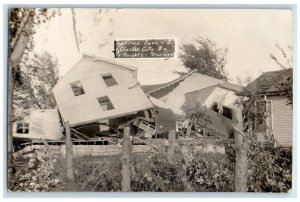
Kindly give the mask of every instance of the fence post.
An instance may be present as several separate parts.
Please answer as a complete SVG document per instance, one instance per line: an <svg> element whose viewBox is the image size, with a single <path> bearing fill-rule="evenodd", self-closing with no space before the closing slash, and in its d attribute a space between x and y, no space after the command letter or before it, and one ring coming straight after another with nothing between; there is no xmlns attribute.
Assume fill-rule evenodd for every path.
<svg viewBox="0 0 300 202"><path fill-rule="evenodd" d="M74 175L73 158L73 151L71 137L71 133L69 123L69 121L68 121L66 122L65 123L66 137L66 141L65 148L66 152L67 170L67 176L68 180L72 181L73 183L74 179Z"/></svg>
<svg viewBox="0 0 300 202"><path fill-rule="evenodd" d="M235 156L235 191L238 192L246 192L247 186L247 174L248 170L247 163L247 140L245 134L243 130L243 124L242 111L238 109L237 109L233 111L233 118L234 136Z"/></svg>
<svg viewBox="0 0 300 202"><path fill-rule="evenodd" d="M130 135L130 127L125 127L124 130L123 140L122 147L122 186L122 192L129 192L131 191L130 182L130 159L132 144L131 146Z"/></svg>
<svg viewBox="0 0 300 202"><path fill-rule="evenodd" d="M169 143L168 148L168 154L169 158L174 158L175 143L176 135L175 130L170 130L169 132L168 139Z"/></svg>

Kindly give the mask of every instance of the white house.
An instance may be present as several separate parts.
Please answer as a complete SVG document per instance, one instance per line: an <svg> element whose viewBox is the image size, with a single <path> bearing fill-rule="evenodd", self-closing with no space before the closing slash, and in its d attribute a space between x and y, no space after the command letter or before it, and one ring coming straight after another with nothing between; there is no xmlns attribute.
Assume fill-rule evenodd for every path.
<svg viewBox="0 0 300 202"><path fill-rule="evenodd" d="M71 127L92 123L115 118L125 116L154 107L153 106L140 87L137 81L137 70L135 67L119 64L109 60L85 54L71 69L56 85L53 90L56 101L61 115L64 122L68 121Z"/></svg>
<svg viewBox="0 0 300 202"><path fill-rule="evenodd" d="M287 97L283 96L277 86L281 85L284 82L288 79L291 79L293 69L289 69L285 70L281 70L277 71L265 72L251 83L247 87L247 88L256 92L259 98L255 101L258 108L259 112L263 114L265 121L261 123L255 123L255 132L259 141L264 141L265 135L273 135L278 144L285 147L292 147L293 125L293 110L292 106L287 104Z"/></svg>
<svg viewBox="0 0 300 202"><path fill-rule="evenodd" d="M18 121L13 123L13 136L15 140L37 140L41 139L50 140L58 140L62 138L62 130L58 112L57 109L42 109L38 110L36 109L31 111L30 111L29 115L25 117L22 121Z"/></svg>
<svg viewBox="0 0 300 202"><path fill-rule="evenodd" d="M242 90L242 87L228 82L201 74L195 70L191 72L170 82L161 84L151 85L146 85L142 87L145 93L160 100L173 107L180 109L184 105L185 101L185 94L191 92L203 89L208 87L215 86L218 84L222 84L223 88L234 89L234 91L238 91Z"/></svg>

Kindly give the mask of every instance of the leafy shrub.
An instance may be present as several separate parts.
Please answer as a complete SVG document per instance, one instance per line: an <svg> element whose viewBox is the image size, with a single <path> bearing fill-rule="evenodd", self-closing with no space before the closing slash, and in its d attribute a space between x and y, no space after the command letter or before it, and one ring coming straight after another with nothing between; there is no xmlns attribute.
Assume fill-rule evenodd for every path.
<svg viewBox="0 0 300 202"><path fill-rule="evenodd" d="M38 192L53 191L62 191L62 184L54 168L54 164L56 161L56 159L42 158L41 155L41 151L36 150L27 155L25 155L17 158L15 163L20 162L21 167L15 167L17 170L15 174L15 179L14 186L12 191Z"/></svg>
<svg viewBox="0 0 300 202"><path fill-rule="evenodd" d="M225 154L215 153L207 153L195 146L184 146L180 149L176 149L174 158L170 159L165 153L152 153L142 157L137 157L137 154L132 154L131 161L131 190L135 192L149 191L154 192L230 192L234 191L234 179L235 157L234 146L231 139L223 143L225 147ZM249 146L248 155L248 178L247 191L252 192L288 192L291 188L292 178L292 154L290 149L279 147L274 147L273 140L269 140L264 143L260 143L252 136L247 133ZM105 159L98 163L93 163L87 160L83 161L80 159L75 160L76 187L75 191L121 191L121 161L118 155L109 159Z"/></svg>
<svg viewBox="0 0 300 202"><path fill-rule="evenodd" d="M136 154L132 154L131 161L131 190L135 192L147 191L160 192L229 192L234 191L234 175L235 157L233 143L228 141L225 145L226 150L225 154L215 153L206 153L194 146L184 146L180 150L177 148L174 159L170 159L165 153L153 153L140 157ZM75 172L75 183L67 182L66 177L65 158L51 160L38 158L33 154L27 158L23 157L23 161L28 165L17 170L15 186L11 191L96 191L100 192L117 191L121 191L121 161L119 156L105 158L97 157L96 162L87 158L84 159L80 158L74 160ZM247 191L252 192L287 192L291 189L292 181L292 150L281 147L274 147L273 140L270 139L263 143L257 142L254 137L248 135L249 150L248 151L248 178Z"/></svg>
<svg viewBox="0 0 300 202"><path fill-rule="evenodd" d="M265 143L260 143L250 138L249 142L248 161L248 192L287 192L291 189L292 183L292 149L279 146L278 148L273 145L274 141L271 137Z"/></svg>

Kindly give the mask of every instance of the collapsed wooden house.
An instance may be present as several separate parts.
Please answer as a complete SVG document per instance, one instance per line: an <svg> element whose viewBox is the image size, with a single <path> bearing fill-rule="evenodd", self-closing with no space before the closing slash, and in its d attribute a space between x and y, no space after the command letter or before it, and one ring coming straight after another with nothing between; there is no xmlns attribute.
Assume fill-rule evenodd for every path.
<svg viewBox="0 0 300 202"><path fill-rule="evenodd" d="M59 114L57 109L38 109L32 110L27 114L29 115L24 116L22 120L17 121L13 123L13 132L14 144L17 146L25 142L31 141L52 140L58 140L62 138L62 130L63 132L62 126L60 122Z"/></svg>
<svg viewBox="0 0 300 202"><path fill-rule="evenodd" d="M187 131L189 136L193 130L197 135L204 133L199 131L199 127L206 130L206 134L228 137L232 131L231 122L231 109L237 108L235 101L240 98L234 94L242 89L242 87L224 81L200 74L195 71L193 71L173 81L164 84L140 86L137 80L137 68L121 64L92 55L84 54L83 56L56 85L53 89L54 94L57 105L57 110L49 110L56 113L55 120L50 118L49 121L56 126L44 133L51 132L53 140L61 140L63 131L61 126L67 122L71 128L72 137L74 141L94 142L99 141L106 144L118 143L117 139L122 136L120 129L127 125L131 125L133 135L144 138L165 138L167 133L171 130L176 130L179 135L184 131L183 137ZM200 124L199 117L200 112L205 111L205 115L210 117L211 121L205 124ZM27 131L27 126L24 122L22 130ZM21 122L15 129L21 131ZM33 139L40 136L34 135L29 138ZM39 138L47 139L46 136ZM29 131L35 131L29 128ZM53 132L54 129L58 131Z"/></svg>
<svg viewBox="0 0 300 202"><path fill-rule="evenodd" d="M167 83L161 84L142 86L144 92L178 111L181 110L185 116L184 120L179 125L179 127L184 129L183 135L191 135L191 129L198 130L194 128L204 128L212 134L216 134L228 137L232 134L232 110L234 109L241 112L242 108L242 105L238 105L242 98L235 93L242 91L244 87L204 75L200 74L195 70L179 78ZM199 112L206 117L210 117L211 121L204 126L204 123L198 124L206 118L199 116Z"/></svg>
<svg viewBox="0 0 300 202"><path fill-rule="evenodd" d="M84 54L82 58L63 78L61 78L53 90L59 111L64 122L69 122L71 128L77 128L80 133L91 136L96 134L99 130L107 130L108 126L116 126L137 116L149 118L150 109L154 108L152 103L143 92L137 81L137 69L134 67L123 65L98 57Z"/></svg>
<svg viewBox="0 0 300 202"><path fill-rule="evenodd" d="M136 79L137 73L137 69L133 67L118 64L95 56L83 55L82 59L62 78L59 81L53 89L58 108L64 122L68 121L71 127L77 126L110 119L116 117L129 115L139 111L147 110L153 107L153 105L145 95L139 86Z"/></svg>
<svg viewBox="0 0 300 202"><path fill-rule="evenodd" d="M210 119L207 124L202 128L207 128L210 132L210 136L217 136L212 134L216 133L222 136L233 137L232 118L233 120L233 110L239 113L242 113L243 107L240 103L241 103L242 97L236 94L242 90L239 86L227 83L218 84L194 91L185 94L185 102L182 108L186 114L190 114L191 115L197 113L204 113L202 119ZM188 128L193 126L197 126L194 119L190 120Z"/></svg>
<svg viewBox="0 0 300 202"><path fill-rule="evenodd" d="M238 91L242 90L242 87L228 82L201 74L194 70L187 74L172 81L166 83L153 85L146 85L142 86L145 93L155 98L160 100L173 107L179 109L184 105L185 101L185 94L191 92L195 91L219 84Z"/></svg>

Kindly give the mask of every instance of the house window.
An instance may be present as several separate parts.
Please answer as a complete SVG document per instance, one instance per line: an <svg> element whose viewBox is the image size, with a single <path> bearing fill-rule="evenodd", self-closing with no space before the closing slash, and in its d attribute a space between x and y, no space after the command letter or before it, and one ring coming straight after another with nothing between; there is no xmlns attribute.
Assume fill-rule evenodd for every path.
<svg viewBox="0 0 300 202"><path fill-rule="evenodd" d="M17 123L16 133L23 134L28 134L29 132L29 123Z"/></svg>
<svg viewBox="0 0 300 202"><path fill-rule="evenodd" d="M78 82L74 82L70 84L73 92L75 96L79 96L80 95L85 94L85 92L80 81L76 81Z"/></svg>
<svg viewBox="0 0 300 202"><path fill-rule="evenodd" d="M107 96L102 97L98 98L97 97L98 103L99 101L100 106L104 112L105 111L106 111L114 109L114 107L112 103Z"/></svg>
<svg viewBox="0 0 300 202"><path fill-rule="evenodd" d="M118 84L116 80L113 78L111 74L104 74L106 75L102 75L102 77L104 81L107 86L108 87L113 86Z"/></svg>
<svg viewBox="0 0 300 202"><path fill-rule="evenodd" d="M232 112L230 108L223 106L223 116L228 117L226 118L232 119Z"/></svg>

